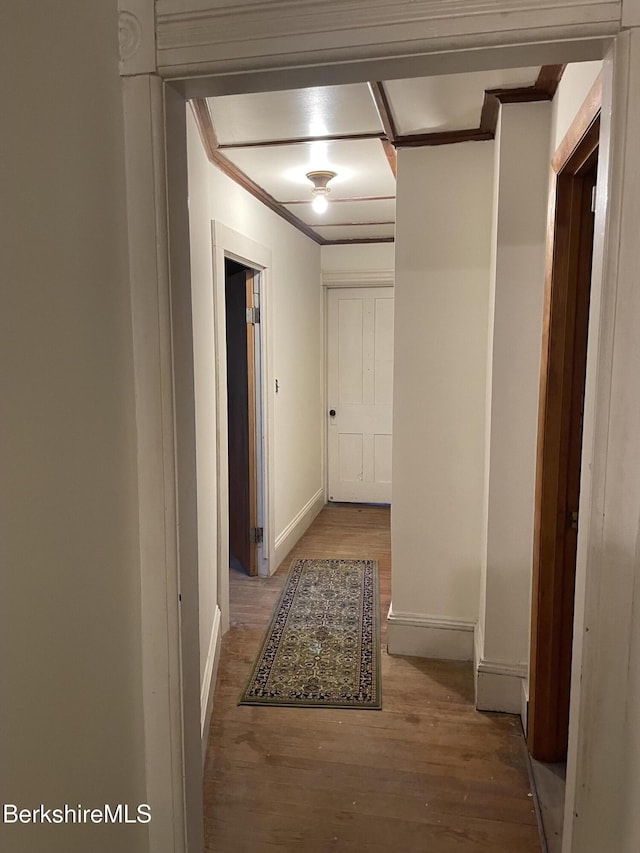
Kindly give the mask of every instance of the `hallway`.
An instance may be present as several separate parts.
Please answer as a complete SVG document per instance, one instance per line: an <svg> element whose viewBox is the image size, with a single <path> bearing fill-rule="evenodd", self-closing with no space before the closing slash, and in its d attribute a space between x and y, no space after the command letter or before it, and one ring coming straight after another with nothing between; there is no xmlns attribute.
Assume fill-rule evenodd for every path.
<svg viewBox="0 0 640 853"><path fill-rule="evenodd" d="M231 627L223 641L204 775L206 853L262 853L270 850L357 853L397 850L406 853L536 853L541 849L528 779L520 723L515 716L477 713L473 704L472 665L386 655L385 619L390 599L389 509L366 506L339 505L326 507L272 579L249 578L233 570L230 577ZM380 572L383 711L369 711L294 708L238 707L237 701L292 559L300 557L377 558Z"/></svg>

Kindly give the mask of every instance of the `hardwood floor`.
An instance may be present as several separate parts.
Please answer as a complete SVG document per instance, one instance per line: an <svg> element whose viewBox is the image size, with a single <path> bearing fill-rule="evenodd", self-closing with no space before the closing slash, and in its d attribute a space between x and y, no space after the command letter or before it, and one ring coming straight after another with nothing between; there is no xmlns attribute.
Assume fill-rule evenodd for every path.
<svg viewBox="0 0 640 853"><path fill-rule="evenodd" d="M389 510L384 508L339 505L326 507L271 579L250 578L231 571L231 628L223 641L204 775L206 853L264 853L268 851L364 853L539 853L541 848L527 773L520 722L516 717L474 711L472 665L387 655L385 640L385 620L390 598L390 555ZM383 711L372 711L237 706L237 702L292 559L299 557L357 557L378 559L380 572Z"/></svg>

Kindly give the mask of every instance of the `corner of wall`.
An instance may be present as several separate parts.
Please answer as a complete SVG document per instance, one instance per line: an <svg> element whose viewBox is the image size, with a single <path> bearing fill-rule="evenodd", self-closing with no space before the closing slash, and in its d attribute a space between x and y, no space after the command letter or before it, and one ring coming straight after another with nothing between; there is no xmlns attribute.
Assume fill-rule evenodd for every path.
<svg viewBox="0 0 640 853"><path fill-rule="evenodd" d="M451 619L407 613L395 613L391 603L387 618L387 645L389 654L462 661L472 661L474 653L474 623L465 620Z"/></svg>
<svg viewBox="0 0 640 853"><path fill-rule="evenodd" d="M522 715L523 701L522 685L527 674L527 669L526 665L504 663L481 658L476 660L475 667L475 683L476 709L482 711L490 711Z"/></svg>

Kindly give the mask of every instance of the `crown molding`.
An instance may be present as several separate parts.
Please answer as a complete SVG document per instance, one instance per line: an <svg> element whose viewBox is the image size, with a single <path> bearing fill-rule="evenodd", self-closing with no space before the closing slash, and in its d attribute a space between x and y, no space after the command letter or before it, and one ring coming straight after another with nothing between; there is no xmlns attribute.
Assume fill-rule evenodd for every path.
<svg viewBox="0 0 640 853"><path fill-rule="evenodd" d="M302 144L319 141L324 142L355 141L376 139L381 140L383 136L382 132L362 132L350 134L346 133L338 134L328 134L320 136L290 137L253 141L218 143L218 149L220 150L273 147Z"/></svg>
<svg viewBox="0 0 640 853"><path fill-rule="evenodd" d="M608 36L620 31L623 0L430 0L323 0L264 0L249 2L216 2L212 0L156 0L156 25L158 68L163 75L173 77L188 74L222 74L272 68L299 67L366 58L376 55L379 59L462 49L468 47L512 45L515 31L521 44L552 40Z"/></svg>
<svg viewBox="0 0 640 853"><path fill-rule="evenodd" d="M471 129L452 130L418 134L409 134L401 136L396 139L396 148L409 148L453 144L462 142L477 141L488 141L494 139L494 133L485 131L480 128L469 128Z"/></svg>

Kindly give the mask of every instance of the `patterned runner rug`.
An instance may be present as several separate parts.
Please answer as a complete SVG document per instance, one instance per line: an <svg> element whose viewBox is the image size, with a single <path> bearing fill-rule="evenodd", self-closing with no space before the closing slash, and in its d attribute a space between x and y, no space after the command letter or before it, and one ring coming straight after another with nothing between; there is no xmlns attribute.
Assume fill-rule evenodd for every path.
<svg viewBox="0 0 640 853"><path fill-rule="evenodd" d="M292 564L280 598L239 704L372 709L381 709L379 596L377 562L372 560L326 559L298 559Z"/></svg>

